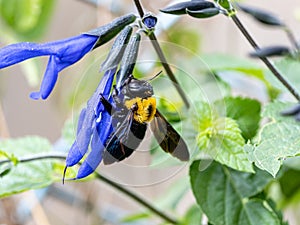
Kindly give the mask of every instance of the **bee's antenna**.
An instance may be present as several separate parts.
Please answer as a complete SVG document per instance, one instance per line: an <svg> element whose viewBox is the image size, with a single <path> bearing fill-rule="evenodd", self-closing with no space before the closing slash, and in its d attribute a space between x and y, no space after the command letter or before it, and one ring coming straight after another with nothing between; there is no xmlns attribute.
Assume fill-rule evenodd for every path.
<svg viewBox="0 0 300 225"><path fill-rule="evenodd" d="M162 72L163 71L158 72L157 74L150 78L144 81L151 81L158 77Z"/></svg>

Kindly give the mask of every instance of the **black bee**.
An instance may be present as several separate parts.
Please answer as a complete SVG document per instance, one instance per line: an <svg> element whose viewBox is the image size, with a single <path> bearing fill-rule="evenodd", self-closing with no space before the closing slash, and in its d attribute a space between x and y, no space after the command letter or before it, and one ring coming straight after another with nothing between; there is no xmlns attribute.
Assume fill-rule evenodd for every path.
<svg viewBox="0 0 300 225"><path fill-rule="evenodd" d="M106 109L112 117L112 123L114 130L105 143L105 150L103 154L103 160L104 164L110 164L124 159L130 156L139 145L145 136L148 123L149 123L152 131L161 148L166 152L183 161L189 160L189 154L187 146L184 141L176 131L168 122L156 108L156 100L153 96L153 88L148 81L135 79L131 74L124 82L119 91L115 87L112 95L115 106L114 106L101 95L101 101Z"/></svg>

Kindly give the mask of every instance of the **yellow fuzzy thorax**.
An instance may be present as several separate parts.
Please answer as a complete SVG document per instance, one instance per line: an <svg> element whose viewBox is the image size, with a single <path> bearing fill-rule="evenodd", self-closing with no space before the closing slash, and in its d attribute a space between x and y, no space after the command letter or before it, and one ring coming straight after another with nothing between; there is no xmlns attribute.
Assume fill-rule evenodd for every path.
<svg viewBox="0 0 300 225"><path fill-rule="evenodd" d="M143 98L138 97L128 100L125 101L125 106L130 110L133 105L135 104L137 105L137 109L138 110L134 111L134 120L138 121L140 123L150 122L153 119L156 112L156 99L153 97Z"/></svg>

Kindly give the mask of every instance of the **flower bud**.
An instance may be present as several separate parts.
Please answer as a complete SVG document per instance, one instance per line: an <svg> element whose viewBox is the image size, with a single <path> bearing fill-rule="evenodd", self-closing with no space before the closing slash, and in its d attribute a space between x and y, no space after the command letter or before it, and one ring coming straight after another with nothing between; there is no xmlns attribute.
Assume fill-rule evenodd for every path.
<svg viewBox="0 0 300 225"><path fill-rule="evenodd" d="M150 13L146 13L148 14L145 14L142 20L143 24L149 29L150 29L154 28L157 22L157 18Z"/></svg>
<svg viewBox="0 0 300 225"><path fill-rule="evenodd" d="M247 13L253 17L253 18L262 23L267 25L278 26L285 26L283 21L275 15L268 11L263 10L258 8L247 6L243 4L237 4L238 8L242 10L243 12Z"/></svg>
<svg viewBox="0 0 300 225"><path fill-rule="evenodd" d="M279 56L283 56L289 54L290 54L290 49L288 47L282 46L269 46L271 47L267 47L258 49L254 52L250 53L250 56L255 58L266 57Z"/></svg>
<svg viewBox="0 0 300 225"><path fill-rule="evenodd" d="M204 9L195 11L187 9L186 11L188 15L189 15L196 18L209 18L219 14L219 12L220 12L218 8L208 8Z"/></svg>
<svg viewBox="0 0 300 225"><path fill-rule="evenodd" d="M116 87L119 88L120 88L126 78L131 74L132 74L137 58L139 47L141 37L139 33L135 33L130 39L128 44L127 45L121 61L120 69L117 74L116 79Z"/></svg>
<svg viewBox="0 0 300 225"><path fill-rule="evenodd" d="M124 29L124 27L130 24L135 21L136 17L134 14L128 14L121 17L115 19L110 23L100 27L87 32L85 33L87 34L97 36L99 37L96 43L93 48L93 49L98 47L102 45L110 40L115 36L122 30Z"/></svg>
<svg viewBox="0 0 300 225"><path fill-rule="evenodd" d="M129 40L133 30L131 26L126 26L119 34L116 38L108 55L104 62L102 63L101 67L101 71L106 71L117 66L120 62L124 53L125 48Z"/></svg>
<svg viewBox="0 0 300 225"><path fill-rule="evenodd" d="M160 9L161 12L165 13L178 15L185 14L187 9L193 11L201 10L209 8L214 8L216 7L214 3L212 2L207 1L203 0L193 0L195 1L190 1L182 2L169 6L163 9Z"/></svg>

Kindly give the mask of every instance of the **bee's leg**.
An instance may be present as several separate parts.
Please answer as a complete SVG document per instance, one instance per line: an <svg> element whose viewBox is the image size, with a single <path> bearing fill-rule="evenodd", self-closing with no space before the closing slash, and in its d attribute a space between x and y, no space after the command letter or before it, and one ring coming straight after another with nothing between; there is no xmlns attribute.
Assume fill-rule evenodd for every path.
<svg viewBox="0 0 300 225"><path fill-rule="evenodd" d="M119 92L117 88L116 89L116 85L113 86L113 90L112 94L113 98L118 98Z"/></svg>
<svg viewBox="0 0 300 225"><path fill-rule="evenodd" d="M129 74L131 75L127 75L129 76L125 79L120 88L121 90L123 88L130 83L133 78L134 80L134 78L133 74Z"/></svg>
<svg viewBox="0 0 300 225"><path fill-rule="evenodd" d="M112 108L113 108L110 102L106 101L108 100L106 99L105 98L101 93L100 96L100 100L107 112L111 115L112 115Z"/></svg>
<svg viewBox="0 0 300 225"><path fill-rule="evenodd" d="M114 85L113 89L112 96L117 107L118 108L122 108L122 106L123 104L121 99L119 95L119 92L115 85Z"/></svg>

